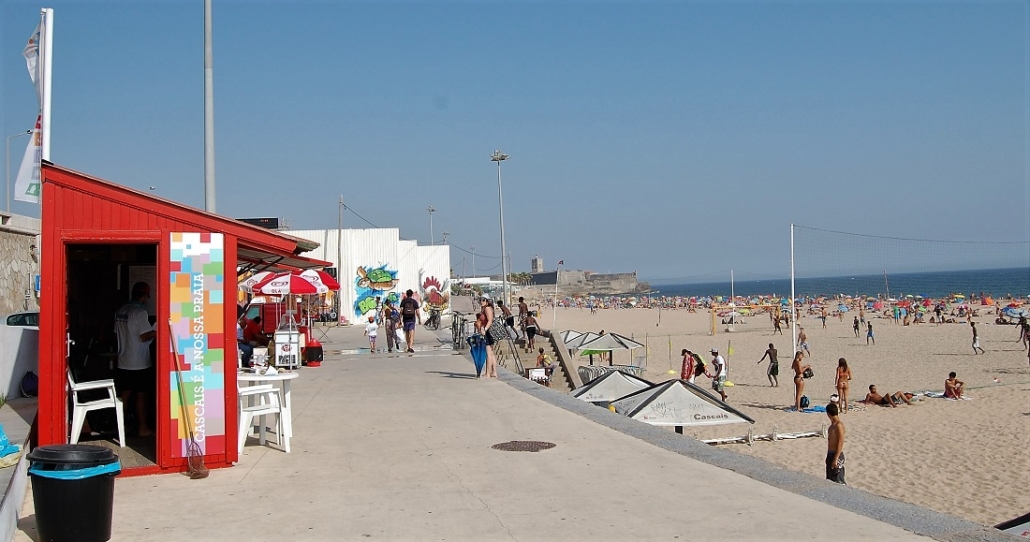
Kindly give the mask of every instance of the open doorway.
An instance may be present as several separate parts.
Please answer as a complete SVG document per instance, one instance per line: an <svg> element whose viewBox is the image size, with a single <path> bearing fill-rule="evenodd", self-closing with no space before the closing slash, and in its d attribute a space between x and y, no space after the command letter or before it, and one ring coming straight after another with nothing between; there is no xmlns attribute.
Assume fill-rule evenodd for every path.
<svg viewBox="0 0 1030 542"><path fill-rule="evenodd" d="M118 371L118 342L115 331L115 314L131 299L133 284L146 281L150 289L150 298L142 301L151 326L157 321L157 244L67 244L67 331L70 341L68 351L68 365L77 382L114 379L119 396L124 398L126 447L119 447L115 409L105 409L89 412L79 443L112 448L119 454L123 469L152 466L156 464L156 433L140 437L140 426L156 432L157 389L155 340L149 343L150 369L145 373L134 371ZM71 419L71 397L67 419ZM137 397L142 397L142 403L137 404ZM79 394L101 393L86 391ZM90 399L81 395L80 400Z"/></svg>

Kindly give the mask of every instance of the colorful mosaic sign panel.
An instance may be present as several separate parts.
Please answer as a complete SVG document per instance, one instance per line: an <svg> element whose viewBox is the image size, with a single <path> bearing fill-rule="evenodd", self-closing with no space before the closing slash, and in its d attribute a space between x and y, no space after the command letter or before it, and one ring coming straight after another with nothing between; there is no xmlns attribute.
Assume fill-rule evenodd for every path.
<svg viewBox="0 0 1030 542"><path fill-rule="evenodd" d="M225 344L236 330L225 331L225 288L224 239L222 234L172 232L170 242L170 272L169 281L171 329L179 356L180 374L173 363L169 375L172 458L186 457L186 447L189 437L187 424L183 417L186 412L195 438L205 455L226 453L225 394Z"/></svg>

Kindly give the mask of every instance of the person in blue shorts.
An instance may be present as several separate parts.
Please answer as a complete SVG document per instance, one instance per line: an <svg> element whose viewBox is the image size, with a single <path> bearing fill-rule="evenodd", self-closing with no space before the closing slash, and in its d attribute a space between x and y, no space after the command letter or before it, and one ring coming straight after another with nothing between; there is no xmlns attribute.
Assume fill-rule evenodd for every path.
<svg viewBox="0 0 1030 542"><path fill-rule="evenodd" d="M407 350L408 353L414 353L413 348L416 320L420 326L422 322L418 301L414 297L414 292L409 288L405 293L406 297L400 302L399 309L401 313L403 328L405 334Z"/></svg>

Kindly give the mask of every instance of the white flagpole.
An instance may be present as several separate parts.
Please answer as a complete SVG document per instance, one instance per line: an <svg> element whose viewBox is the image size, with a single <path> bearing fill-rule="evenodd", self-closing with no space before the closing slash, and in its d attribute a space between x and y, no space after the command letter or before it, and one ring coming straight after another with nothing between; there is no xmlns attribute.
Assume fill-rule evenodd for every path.
<svg viewBox="0 0 1030 542"><path fill-rule="evenodd" d="M555 293L552 306L552 324L551 331L553 334L556 330L556 310L558 294L558 287L560 271L560 265L556 267L556 272Z"/></svg>
<svg viewBox="0 0 1030 542"><path fill-rule="evenodd" d="M54 9L50 8L42 8L41 15L43 26L40 47L40 54L42 63L41 130L42 141L41 148L41 159L50 161L51 123L52 79L53 40Z"/></svg>
<svg viewBox="0 0 1030 542"><path fill-rule="evenodd" d="M795 307L795 278L794 245L794 224L791 224L790 226L791 274L790 316L791 320L792 336L792 361L797 352L797 313Z"/></svg>
<svg viewBox="0 0 1030 542"><path fill-rule="evenodd" d="M212 18L211 0L205 0L204 5L204 168L205 190L205 210L211 213L216 213L214 133L213 73Z"/></svg>

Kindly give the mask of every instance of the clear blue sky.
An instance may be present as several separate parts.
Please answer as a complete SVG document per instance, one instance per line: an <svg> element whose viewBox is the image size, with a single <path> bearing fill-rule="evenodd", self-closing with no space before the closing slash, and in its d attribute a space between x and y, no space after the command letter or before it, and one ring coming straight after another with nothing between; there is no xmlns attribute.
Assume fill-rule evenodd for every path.
<svg viewBox="0 0 1030 542"><path fill-rule="evenodd" d="M502 166L506 238L515 271L528 271L531 256L541 255L550 270L562 258L567 268L611 272L637 270L642 279L696 277L728 268L783 277L789 272L789 223L874 235L970 241L1030 241L1030 5L1027 1L929 2L589 2L379 3L214 0L214 49L217 209L226 216L279 216L296 228L336 228L339 195L354 212L344 213L344 227L380 226L399 227L402 237L429 243L429 204L436 238L448 230L454 268L461 274L463 251L476 246L478 271L499 270L498 200L494 148L512 155ZM203 208L203 1L153 2L56 1L44 5L55 8L52 159L61 165ZM5 137L31 127L38 106L20 54L44 4L11 0L0 3L0 126ZM26 140L12 141L12 170L17 168ZM35 206L15 202L12 212L37 215Z"/></svg>

